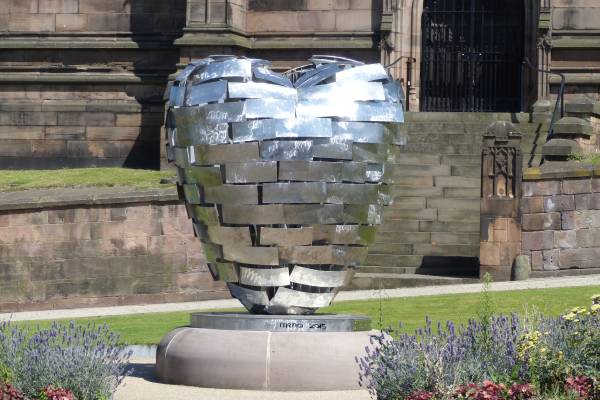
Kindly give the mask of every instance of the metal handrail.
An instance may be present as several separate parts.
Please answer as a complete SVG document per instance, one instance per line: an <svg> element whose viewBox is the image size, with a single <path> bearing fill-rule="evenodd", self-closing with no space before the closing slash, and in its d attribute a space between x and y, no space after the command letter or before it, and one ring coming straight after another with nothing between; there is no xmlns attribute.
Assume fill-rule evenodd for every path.
<svg viewBox="0 0 600 400"><path fill-rule="evenodd" d="M560 87L551 120L549 128L547 138L547 142L552 138L554 131L554 125L558 119L559 107L560 104L560 118L564 118L564 99L565 79L565 75L561 73L536 67L531 62L526 56L523 61L523 64L534 70L544 73L549 74L557 75L561 77Z"/></svg>

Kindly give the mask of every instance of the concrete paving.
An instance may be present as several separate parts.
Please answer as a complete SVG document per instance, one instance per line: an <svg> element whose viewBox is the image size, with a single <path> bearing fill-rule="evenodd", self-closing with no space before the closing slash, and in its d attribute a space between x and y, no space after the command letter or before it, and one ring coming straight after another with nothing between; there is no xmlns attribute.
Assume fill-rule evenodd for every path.
<svg viewBox="0 0 600 400"><path fill-rule="evenodd" d="M234 299L191 302L121 306L57 310L35 311L8 313L0 313L0 321L9 319L13 321L67 319L87 317L106 316L179 311L194 311L228 309L241 307L240 303ZM334 301L362 300L384 298L394 298L424 296L446 294L473 293L481 291L482 287L481 282L471 284L463 284L392 289L372 290L344 291L339 293ZM500 282L492 283L491 291L521 290L530 289L587 286L600 285L600 275L589 275L585 276L548 278L514 282Z"/></svg>
<svg viewBox="0 0 600 400"><path fill-rule="evenodd" d="M126 378L115 394L114 400L209 400L213 399L226 400L278 400L282 399L291 400L370 400L371 398L368 392L364 390L346 391L300 392L280 392L233 390L203 388L163 384L156 381L154 374L154 358L136 358L131 361L132 375Z"/></svg>

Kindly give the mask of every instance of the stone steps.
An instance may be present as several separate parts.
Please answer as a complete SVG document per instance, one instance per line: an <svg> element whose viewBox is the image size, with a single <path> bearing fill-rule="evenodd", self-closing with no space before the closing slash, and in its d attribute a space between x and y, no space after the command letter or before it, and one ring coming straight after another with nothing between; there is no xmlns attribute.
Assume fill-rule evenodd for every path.
<svg viewBox="0 0 600 400"><path fill-rule="evenodd" d="M479 215L481 171L481 148L483 135L491 123L497 120L514 121L522 136L523 166L538 165L541 158L541 144L545 142L548 124L530 123L527 114L479 113L408 113L402 130L407 136L408 143L399 153L393 175L395 181L391 189L395 202L384 210L384 222L379 230L366 261L367 267L361 267L353 283L355 288L363 288L371 278L375 289L380 279L385 287L418 286L422 281L431 284L433 278L422 274L437 275L476 275L477 260L479 255L480 227Z"/></svg>

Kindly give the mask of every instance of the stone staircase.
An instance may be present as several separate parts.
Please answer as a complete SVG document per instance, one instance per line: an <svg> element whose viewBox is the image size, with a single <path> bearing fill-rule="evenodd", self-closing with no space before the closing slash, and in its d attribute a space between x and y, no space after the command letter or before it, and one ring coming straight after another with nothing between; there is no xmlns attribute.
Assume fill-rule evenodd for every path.
<svg viewBox="0 0 600 400"><path fill-rule="evenodd" d="M408 136L408 144L403 148L394 172L395 182L392 188L396 201L384 211L384 221L370 250L366 265L358 269L350 289L370 289L458 283L477 280L480 233L479 221L481 152L482 137L491 122L502 120L513 122L522 134L523 168L539 165L541 158L541 148L546 139L548 124L529 123L530 114L491 113L407 113L403 129Z"/></svg>

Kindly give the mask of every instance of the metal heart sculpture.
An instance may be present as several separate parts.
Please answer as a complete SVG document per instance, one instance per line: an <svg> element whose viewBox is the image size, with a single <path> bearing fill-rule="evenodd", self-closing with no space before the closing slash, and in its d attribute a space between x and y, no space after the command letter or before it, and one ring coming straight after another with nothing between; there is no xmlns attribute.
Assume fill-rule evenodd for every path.
<svg viewBox="0 0 600 400"><path fill-rule="evenodd" d="M281 74L272 71L268 61L230 56L211 56L188 65L168 89L169 103L166 126L168 139L167 156L177 166L180 197L184 200L196 232L203 244L210 271L216 280L227 282L230 292L252 313L285 314L310 314L320 307L329 305L340 288L351 279L357 266L364 262L377 225L381 223L382 206L390 203L391 166L398 146L406 142L397 129L403 118L403 95L400 87L380 64L365 64L349 59L316 55L309 64Z"/></svg>

